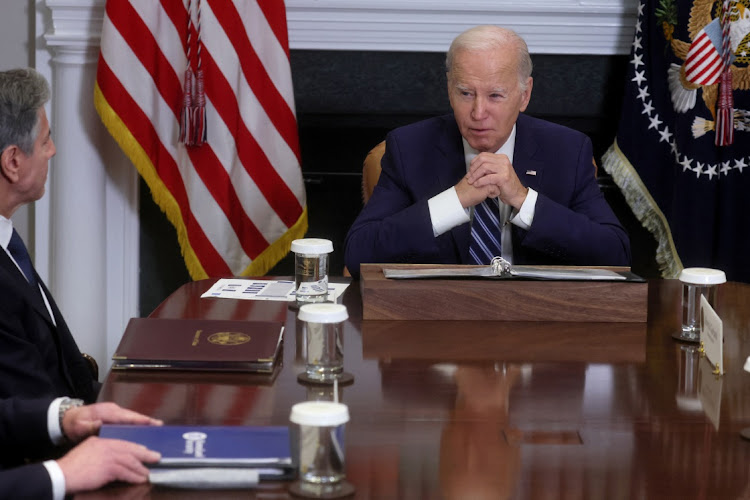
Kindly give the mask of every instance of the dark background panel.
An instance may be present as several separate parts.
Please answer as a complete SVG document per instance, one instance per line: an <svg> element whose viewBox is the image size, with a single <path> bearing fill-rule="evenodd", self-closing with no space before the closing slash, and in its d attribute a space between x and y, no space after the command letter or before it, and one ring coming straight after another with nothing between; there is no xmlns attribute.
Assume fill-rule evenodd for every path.
<svg viewBox="0 0 750 500"><path fill-rule="evenodd" d="M366 154L393 128L450 111L447 96L443 54L432 53L295 50L290 53L309 217L308 237L323 237L333 240L334 252L331 258L331 274L340 275L343 270L343 243L347 230L361 209L361 167ZM616 136L627 64L627 56L532 55L534 83L528 114L568 126L587 134L592 140L597 162ZM171 292L190 279L180 253L175 231L153 202L145 184L141 182L141 243L140 312L146 316ZM655 277L659 274L654 259L655 243L650 234L640 226L611 179L599 168L599 182L610 204L630 234L633 251L632 269L643 277ZM293 256L288 254L268 275L293 275Z"/></svg>

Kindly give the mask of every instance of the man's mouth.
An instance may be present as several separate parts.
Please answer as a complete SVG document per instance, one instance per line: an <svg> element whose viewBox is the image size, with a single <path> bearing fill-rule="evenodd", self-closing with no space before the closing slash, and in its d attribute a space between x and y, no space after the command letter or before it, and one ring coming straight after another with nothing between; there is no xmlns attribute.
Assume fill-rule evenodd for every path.
<svg viewBox="0 0 750 500"><path fill-rule="evenodd" d="M483 135L488 133L492 130L491 129L477 128L470 128L471 132L478 135Z"/></svg>

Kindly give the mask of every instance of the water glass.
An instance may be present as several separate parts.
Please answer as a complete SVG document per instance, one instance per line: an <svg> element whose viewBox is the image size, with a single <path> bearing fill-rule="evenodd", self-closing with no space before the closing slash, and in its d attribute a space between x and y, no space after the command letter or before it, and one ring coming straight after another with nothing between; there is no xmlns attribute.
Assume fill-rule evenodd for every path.
<svg viewBox="0 0 750 500"><path fill-rule="evenodd" d="M295 287L296 303L300 305L308 303L324 302L328 300L328 289L329 255L333 250L332 241L325 239L307 238L294 240L291 244L291 251L295 253Z"/></svg>
<svg viewBox="0 0 750 500"><path fill-rule="evenodd" d="M682 283L682 327L678 339L694 342L698 342L700 338L700 310L701 296L705 296L710 305L715 308L718 285L726 282L725 272L719 270L699 267L683 269L679 278Z"/></svg>

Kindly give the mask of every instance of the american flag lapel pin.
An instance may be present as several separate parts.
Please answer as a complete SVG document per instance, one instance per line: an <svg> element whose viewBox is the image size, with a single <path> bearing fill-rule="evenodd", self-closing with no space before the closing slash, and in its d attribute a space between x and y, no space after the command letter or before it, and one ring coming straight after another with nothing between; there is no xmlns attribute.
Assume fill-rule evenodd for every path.
<svg viewBox="0 0 750 500"><path fill-rule="evenodd" d="M536 170L527 170L525 175L536 176L537 174Z"/></svg>

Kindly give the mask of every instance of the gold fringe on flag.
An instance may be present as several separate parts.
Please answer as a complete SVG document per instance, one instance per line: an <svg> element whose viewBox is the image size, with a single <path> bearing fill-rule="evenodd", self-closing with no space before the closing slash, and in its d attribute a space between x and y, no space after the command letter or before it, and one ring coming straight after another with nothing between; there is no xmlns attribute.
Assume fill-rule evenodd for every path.
<svg viewBox="0 0 750 500"><path fill-rule="evenodd" d="M683 268L682 263L673 241L669 224L632 165L619 148L616 139L613 144L602 157L602 166L606 172L610 174L624 196L633 213L645 229L653 234L657 242L656 259L663 278L677 278Z"/></svg>

